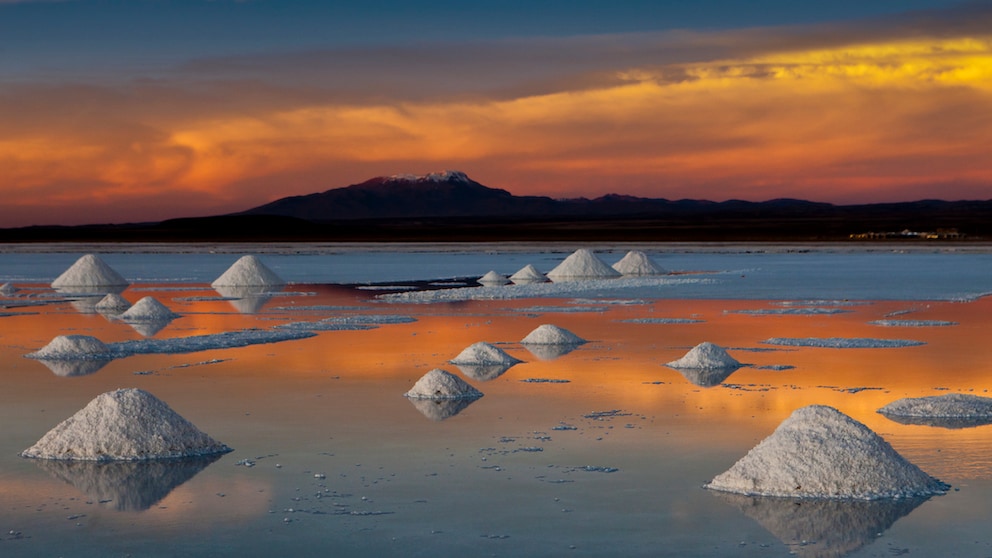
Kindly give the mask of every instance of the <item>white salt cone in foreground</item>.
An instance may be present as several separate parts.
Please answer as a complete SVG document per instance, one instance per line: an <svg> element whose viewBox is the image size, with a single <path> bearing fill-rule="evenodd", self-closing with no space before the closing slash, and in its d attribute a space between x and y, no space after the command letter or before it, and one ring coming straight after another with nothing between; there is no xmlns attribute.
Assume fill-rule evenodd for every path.
<svg viewBox="0 0 992 558"><path fill-rule="evenodd" d="M214 288L225 286L264 286L275 287L284 285L285 281L253 255L246 255L239 259L210 285Z"/></svg>
<svg viewBox="0 0 992 558"><path fill-rule="evenodd" d="M696 346L681 358L667 363L666 365L672 368L681 369L700 369L704 370L727 369L735 369L741 367L741 363L729 355L726 350L719 346L709 342L703 342Z"/></svg>
<svg viewBox="0 0 992 558"><path fill-rule="evenodd" d="M129 285L128 281L96 255L88 254L79 258L75 263L52 282L51 287L58 289L62 288L125 287Z"/></svg>
<svg viewBox="0 0 992 558"><path fill-rule="evenodd" d="M65 335L55 337L44 347L34 352L26 354L26 358L49 360L84 360L89 359L98 360L107 359L111 349L96 337L82 335Z"/></svg>
<svg viewBox="0 0 992 558"><path fill-rule="evenodd" d="M552 324L543 324L533 330L521 340L521 344L560 345L576 345L586 343L586 340L565 329Z"/></svg>
<svg viewBox="0 0 992 558"><path fill-rule="evenodd" d="M500 286L509 283L509 280L504 276L498 273L494 270L491 270L477 280L478 283L490 286Z"/></svg>
<svg viewBox="0 0 992 558"><path fill-rule="evenodd" d="M653 261L648 255L641 251L632 251L628 252L623 258L612 266L616 271L624 275L633 276L655 275L664 274L667 272Z"/></svg>
<svg viewBox="0 0 992 558"><path fill-rule="evenodd" d="M420 378L410 390L404 396L413 399L430 399L434 400L453 399L471 399L482 397L482 393L463 380L448 372L440 369L433 369Z"/></svg>
<svg viewBox="0 0 992 558"><path fill-rule="evenodd" d="M130 301L128 301L118 293L111 293L107 294L95 304L94 308L99 312L116 313L122 313L131 307Z"/></svg>
<svg viewBox="0 0 992 558"><path fill-rule="evenodd" d="M509 277L510 280L516 283L525 283L544 282L548 281L547 277L539 271L531 264L528 264L516 272Z"/></svg>
<svg viewBox="0 0 992 558"><path fill-rule="evenodd" d="M450 361L453 364L484 365L493 365L504 364L511 365L523 362L491 344L483 342L478 342L463 350L460 354Z"/></svg>
<svg viewBox="0 0 992 558"><path fill-rule="evenodd" d="M706 487L711 489L748 495L786 497L870 499L926 496L947 492L948 486L927 474L901 456L884 440L864 425L828 406L814 405L798 409L769 436L752 449L727 471L715 477Z"/></svg>
<svg viewBox="0 0 992 558"><path fill-rule="evenodd" d="M122 321L131 322L157 322L170 321L180 316L173 312L152 296L148 296L141 299L119 316Z"/></svg>
<svg viewBox="0 0 992 558"><path fill-rule="evenodd" d="M547 277L553 280L574 279L608 278L619 277L621 274L601 260L592 252L587 249L579 249L569 256L547 274Z"/></svg>
<svg viewBox="0 0 992 558"><path fill-rule="evenodd" d="M133 388L107 392L95 398L84 408L49 431L35 445L20 453L24 457L47 459L96 461L136 461L201 456L232 451L227 446L212 439L153 395L145 391Z"/></svg>

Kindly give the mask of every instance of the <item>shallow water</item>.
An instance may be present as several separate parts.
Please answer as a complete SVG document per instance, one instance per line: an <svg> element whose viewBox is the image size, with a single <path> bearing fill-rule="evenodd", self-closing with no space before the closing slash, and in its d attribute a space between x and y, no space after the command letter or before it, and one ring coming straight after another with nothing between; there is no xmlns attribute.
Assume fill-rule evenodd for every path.
<svg viewBox="0 0 992 558"><path fill-rule="evenodd" d="M352 556L494 555L499 556L854 556L933 555L983 556L992 554L992 426L953 429L895 423L875 411L894 399L958 391L984 395L990 387L987 333L992 325L992 297L951 302L945 289L915 299L846 297L800 284L806 302L789 297L627 296L588 299L560 298L417 304L383 304L375 291L300 282L265 300L227 300L200 281L140 282L122 294L132 302L150 293L182 316L151 335L159 340L339 318L373 328L318 331L313 338L178 354L136 354L64 377L38 361L22 358L60 334L90 334L107 343L145 339L133 326L102 316L78 301L48 300L45 285L24 283L18 301L46 301L43 305L8 308L0 319L0 425L0 554L110 556L329 554ZM733 464L799 406L826 403L868 425L920 468L954 486L947 495L890 506L784 504L727 499L700 487ZM57 467L16 455L100 393L122 387L146 388L233 451L215 461L156 468ZM419 408L401 395L426 371L439 367L461 375L486 395L462 408ZM697 378L663 366L703 340L718 343L747 365L724 378ZM446 362L476 341L492 342L524 362L502 372L470 377ZM518 341L544 322L559 325L591 341L563 355L533 354ZM886 348L831 348L764 344L775 337L915 340L923 345ZM948 326L881 327L870 323L893 316L918 322L954 322ZM844 309L836 313L754 312L797 305ZM859 253L851 260L832 253L821 256L870 276ZM28 254L16 254L29 275L48 274ZM966 291L992 290L992 280L969 276ZM198 254L221 273L230 257ZM107 262L136 266L125 253ZM781 275L790 255L775 254ZM150 267L147 275L165 275L167 270Z"/></svg>

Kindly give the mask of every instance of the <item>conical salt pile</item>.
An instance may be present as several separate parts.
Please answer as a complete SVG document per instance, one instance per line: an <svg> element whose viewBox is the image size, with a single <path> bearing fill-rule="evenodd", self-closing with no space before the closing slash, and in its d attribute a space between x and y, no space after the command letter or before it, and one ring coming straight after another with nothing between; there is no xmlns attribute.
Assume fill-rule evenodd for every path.
<svg viewBox="0 0 992 558"><path fill-rule="evenodd" d="M173 312L152 296L146 296L137 302L118 317L124 321L168 321L180 316Z"/></svg>
<svg viewBox="0 0 992 558"><path fill-rule="evenodd" d="M605 263L588 249L579 249L569 256L547 274L547 277L553 280L592 278L604 278L619 277L621 274Z"/></svg>
<svg viewBox="0 0 992 558"><path fill-rule="evenodd" d="M24 355L28 358L46 360L64 360L107 359L110 351L109 347L97 338L84 335L67 335L56 337L44 347L35 352Z"/></svg>
<svg viewBox="0 0 992 558"><path fill-rule="evenodd" d="M895 401L881 408L878 412L888 416L930 418L992 418L992 398L966 394L955 393L938 396L931 396L916 398L906 398Z"/></svg>
<svg viewBox="0 0 992 558"><path fill-rule="evenodd" d="M667 272L654 262L648 255L641 251L628 251L626 255L612 266L616 271L624 275L638 276L647 275L657 275L666 273Z"/></svg>
<svg viewBox="0 0 992 558"><path fill-rule="evenodd" d="M257 257L250 255L245 255L238 260L210 285L215 288L221 286L283 286L286 282L257 258Z"/></svg>
<svg viewBox="0 0 992 558"><path fill-rule="evenodd" d="M453 364L485 365L506 364L515 364L523 362L510 355L501 349L485 342L478 342L463 350L459 355L450 361Z"/></svg>
<svg viewBox="0 0 992 558"><path fill-rule="evenodd" d="M8 282L0 286L0 295L7 296L13 295L19 291L15 286Z"/></svg>
<svg viewBox="0 0 992 558"><path fill-rule="evenodd" d="M148 392L133 388L107 392L95 398L84 408L52 429L34 445L20 453L24 457L50 459L97 461L136 461L199 456L232 451L228 447L212 439L174 411L166 404Z"/></svg>
<svg viewBox="0 0 992 558"><path fill-rule="evenodd" d="M539 271L531 264L528 264L510 276L509 279L515 283L523 283L544 282L548 281L547 277Z"/></svg>
<svg viewBox="0 0 992 558"><path fill-rule="evenodd" d="M679 359L666 364L667 366L678 369L682 368L687 369L717 369L738 368L743 365L727 353L726 350L719 346L708 342L703 342L691 349L686 355Z"/></svg>
<svg viewBox="0 0 992 558"><path fill-rule="evenodd" d="M477 280L478 283L489 286L500 286L509 283L509 279L493 270L491 270Z"/></svg>
<svg viewBox="0 0 992 558"><path fill-rule="evenodd" d="M550 345L576 345L586 343L584 339L567 330L552 324L544 324L531 331L525 338L521 340L521 344Z"/></svg>
<svg viewBox="0 0 992 558"><path fill-rule="evenodd" d="M97 256L92 254L88 254L81 257L69 268L51 283L52 288L77 287L125 287L130 283Z"/></svg>
<svg viewBox="0 0 992 558"><path fill-rule="evenodd" d="M94 308L98 311L102 312L119 313L123 312L129 309L131 306L130 302L117 293L109 293L96 303Z"/></svg>
<svg viewBox="0 0 992 558"><path fill-rule="evenodd" d="M405 396L414 399L431 399L435 400L446 399L474 399L482 396L483 394L463 380L448 372L440 369L433 369L420 378Z"/></svg>
<svg viewBox="0 0 992 558"><path fill-rule="evenodd" d="M944 493L949 489L947 485L931 477L897 453L887 442L862 424L828 406L814 405L798 409L771 434L728 470L714 478L706 487L711 489L750 495L789 497L870 499L922 496Z"/></svg>

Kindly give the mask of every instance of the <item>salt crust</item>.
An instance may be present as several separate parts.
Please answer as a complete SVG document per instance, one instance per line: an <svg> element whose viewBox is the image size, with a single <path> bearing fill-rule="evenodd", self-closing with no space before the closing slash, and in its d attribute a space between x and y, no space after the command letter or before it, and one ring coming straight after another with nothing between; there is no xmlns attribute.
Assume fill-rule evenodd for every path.
<svg viewBox="0 0 992 558"><path fill-rule="evenodd" d="M173 312L152 296L145 296L128 309L121 314L118 318L124 321L162 321L171 320L180 316Z"/></svg>
<svg viewBox="0 0 992 558"><path fill-rule="evenodd" d="M481 284L494 285L504 285L510 282L505 276L498 273L494 270L491 270L476 281Z"/></svg>
<svg viewBox="0 0 992 558"><path fill-rule="evenodd" d="M106 312L122 312L130 308L131 306L130 302L117 293L109 293L96 303L94 307L96 310Z"/></svg>
<svg viewBox="0 0 992 558"><path fill-rule="evenodd" d="M631 250L621 260L613 264L612 268L624 275L655 275L667 273L666 271L653 261L648 255L641 251Z"/></svg>
<svg viewBox="0 0 992 558"><path fill-rule="evenodd" d="M111 360L141 354L175 354L240 347L314 337L317 334L307 331L283 331L249 329L222 333L167 339L143 339L104 344L95 338L87 336L60 336L38 351L24 355L27 358L46 360ZM104 352L96 352L97 346L93 341L104 346ZM85 338L79 341L61 338Z"/></svg>
<svg viewBox="0 0 992 558"><path fill-rule="evenodd" d="M456 399L473 399L482 397L482 393L463 380L448 372L440 369L433 369L420 378L410 390L404 396L413 399L428 399L433 400Z"/></svg>
<svg viewBox="0 0 992 558"><path fill-rule="evenodd" d="M709 342L703 342L694 347L685 355L680 359L667 363L666 365L673 368L694 369L724 369L731 368L735 369L741 367L741 363L729 355L726 350L719 346Z"/></svg>
<svg viewBox="0 0 992 558"><path fill-rule="evenodd" d="M539 326L528 334L520 343L525 344L562 345L579 345L587 341L565 329L552 324L545 324Z"/></svg>
<svg viewBox="0 0 992 558"><path fill-rule="evenodd" d="M52 282L51 286L56 289L66 287L123 287L129 284L127 280L97 256L92 254L86 254L78 259L75 263Z"/></svg>
<svg viewBox="0 0 992 558"><path fill-rule="evenodd" d="M239 259L210 285L214 288L228 286L280 286L285 284L284 280L253 255L246 255Z"/></svg>
<svg viewBox="0 0 992 558"><path fill-rule="evenodd" d="M924 345L924 342L912 340L861 338L771 338L761 342L765 344L787 346L795 346L829 348L898 348Z"/></svg>
<svg viewBox="0 0 992 558"><path fill-rule="evenodd" d="M622 275L598 258L594 253L587 249L578 249L547 274L548 279L557 280L575 278L595 278L618 277Z"/></svg>
<svg viewBox="0 0 992 558"><path fill-rule="evenodd" d="M873 499L924 496L945 493L949 486L931 477L897 453L887 442L862 424L831 407L819 405L812 405L798 409L771 434L752 449L727 471L715 477L705 488L735 493L760 496L815 498Z"/></svg>
<svg viewBox="0 0 992 558"><path fill-rule="evenodd" d="M953 393L937 396L929 396L917 398L906 398L897 400L879 409L879 413L889 416L932 418L992 418L992 398L984 397L968 394Z"/></svg>
<svg viewBox="0 0 992 558"><path fill-rule="evenodd" d="M464 349L461 353L449 362L453 364L479 365L516 364L522 362L494 345L484 342L477 342Z"/></svg>
<svg viewBox="0 0 992 558"><path fill-rule="evenodd" d="M97 461L136 461L193 457L228 452L232 450L208 436L153 395L143 390L132 388L104 393L95 398L84 408L52 429L34 445L20 453L24 457L47 459Z"/></svg>
<svg viewBox="0 0 992 558"><path fill-rule="evenodd" d="M539 271L532 264L528 264L510 276L509 279L514 282L543 282L548 280L546 276Z"/></svg>

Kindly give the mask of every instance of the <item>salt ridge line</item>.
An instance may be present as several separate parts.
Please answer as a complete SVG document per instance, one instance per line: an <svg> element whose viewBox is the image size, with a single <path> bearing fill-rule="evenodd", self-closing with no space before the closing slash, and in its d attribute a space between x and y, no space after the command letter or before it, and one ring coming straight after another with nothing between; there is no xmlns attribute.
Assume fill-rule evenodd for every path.
<svg viewBox="0 0 992 558"><path fill-rule="evenodd" d="M863 348L899 348L925 345L926 343L921 341L897 339L855 338L814 338L770 338L761 342L765 344L785 346L795 346L804 347L852 349Z"/></svg>

